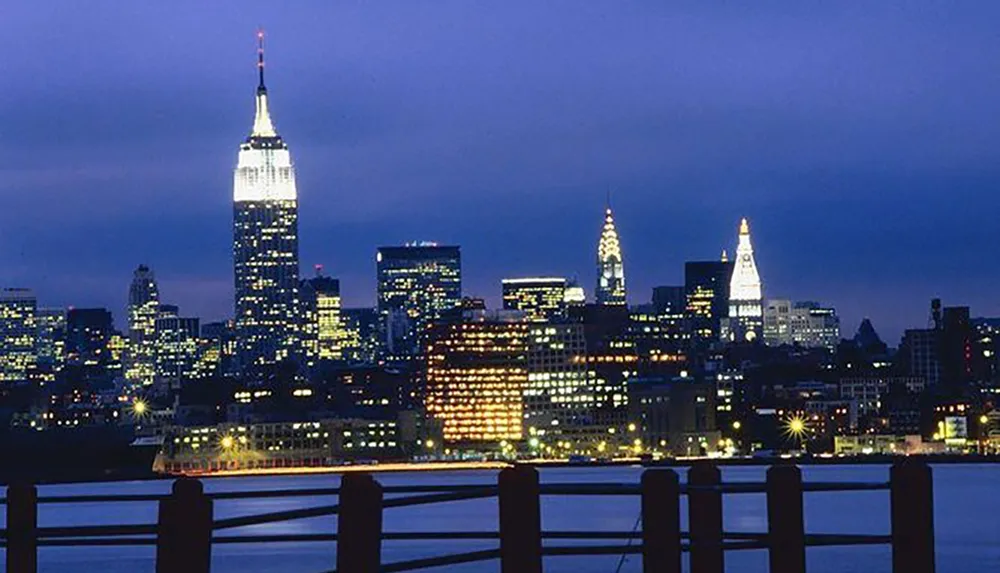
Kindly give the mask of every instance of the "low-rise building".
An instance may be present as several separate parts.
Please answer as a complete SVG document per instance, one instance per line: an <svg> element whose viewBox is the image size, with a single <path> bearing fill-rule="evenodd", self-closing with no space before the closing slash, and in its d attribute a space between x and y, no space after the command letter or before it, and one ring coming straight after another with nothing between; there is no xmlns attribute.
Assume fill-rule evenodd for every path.
<svg viewBox="0 0 1000 573"><path fill-rule="evenodd" d="M325 466L339 465L347 462L364 460L400 459L402 448L396 421L353 419L333 419L318 421L243 424L228 423L211 426L193 427L170 427L165 430L163 450L157 460L158 469L168 472L185 472Z"/></svg>

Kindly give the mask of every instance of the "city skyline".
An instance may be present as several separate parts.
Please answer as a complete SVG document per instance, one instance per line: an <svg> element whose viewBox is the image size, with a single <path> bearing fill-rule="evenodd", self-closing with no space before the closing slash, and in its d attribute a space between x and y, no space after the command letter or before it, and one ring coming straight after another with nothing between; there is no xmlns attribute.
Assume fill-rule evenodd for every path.
<svg viewBox="0 0 1000 573"><path fill-rule="evenodd" d="M586 52L576 73L556 74L566 46L544 44L553 15L542 9L537 22L495 32L502 47L526 39L532 49L503 55L519 73L499 65L494 48L470 40L486 17L461 11L450 18L470 18L461 34L444 30L422 42L428 61L391 43L377 49L388 34L335 33L336 41L321 40L300 12L256 11L271 35L271 61L282 130L294 143L302 190L302 264L322 263L342 283L345 307L375 304L375 248L419 239L463 246L465 293L500 307L500 279L533 275L574 277L589 288L604 192L615 189L615 217L627 261L630 303L646 302L653 286L682 283L684 260L715 260L720 249L734 250L733 223L745 215L753 222L755 251L765 275L765 298L816 299L837 308L847 336L866 315L892 345L904 328L924 326L927 300L935 296L971 306L975 315L999 315L988 261L995 197L986 192L998 179L988 145L994 122L981 112L996 90L995 79L976 75L971 56L987 42L970 11L943 15L907 12L896 39L914 51L874 44L877 30L863 27L855 32L873 57L861 76L831 64L832 51L812 45L797 60L780 49L791 31L736 62L704 60L703 48L686 60L666 59L651 38L687 17L712 38L743 27L737 21L708 26L701 11L673 14L604 13L590 8L572 16L557 37L577 49L587 27L607 16L603 29L622 43L625 24L656 16L631 44L606 54ZM113 35L92 33L77 67L48 66L60 70L55 86L24 76L32 67L14 59L3 103L6 183L0 189L9 208L1 216L3 285L35 289L41 306L108 306L122 325L130 271L143 262L156 270L163 298L208 321L230 316L231 296L226 177L235 163L231 141L245 134L252 34L258 23L247 16L223 26L218 36L183 27L137 40L142 26ZM422 63L418 70L462 64L466 103L451 114L441 108L460 95L444 91L443 75L406 73L399 63ZM697 89L653 102L691 74L696 61L723 92L745 78L751 86L731 101L699 84ZM582 144L560 154L537 145L512 153L542 111L552 114L536 128L557 138L584 135ZM776 101L799 104L818 101L804 112L802 130L740 110L767 114ZM678 154L676 136L718 121L723 131L695 143L696 156ZM831 15L836 26L856 24L861 15L837 11L793 15L804 30ZM389 18L337 8L323 13L342 27ZM948 115L952 92L937 85L946 79L967 81L961 97L970 115ZM867 147L857 121L874 114L883 136ZM936 51L914 45L920 31L947 33ZM503 98L500 117L523 128L506 131L482 116ZM76 95L71 102L39 111L57 86ZM902 11L882 6L867 14L873 28ZM746 34L713 48L734 59ZM23 36L47 64L63 56ZM841 132L819 121L823 111L850 122ZM631 94L622 101L634 110L614 112L613 86ZM121 17L137 19L166 16L131 7ZM465 57L444 54L460 40L473 45ZM833 99L817 97L815 81L837 88ZM136 39L137 61L113 48ZM916 149L903 146L912 130L927 134ZM483 151L507 150L498 160L483 163ZM588 95L567 99L567 86L584 87ZM708 172L713 164L734 172L724 178ZM70 9L65 17L92 24L86 15ZM407 27L418 32L433 25L424 18ZM955 196L983 202L973 211ZM528 65L534 50L546 55L538 65ZM776 165L762 158L769 153L787 160ZM802 77L789 72L796 63L804 65ZM488 87L510 86L496 97ZM767 10L758 18L775 27ZM169 190L177 205L162 203ZM768 153L750 154L760 142ZM906 67L919 59L922 71ZM406 99L408 87L421 97ZM470 73L481 62L486 72Z"/></svg>

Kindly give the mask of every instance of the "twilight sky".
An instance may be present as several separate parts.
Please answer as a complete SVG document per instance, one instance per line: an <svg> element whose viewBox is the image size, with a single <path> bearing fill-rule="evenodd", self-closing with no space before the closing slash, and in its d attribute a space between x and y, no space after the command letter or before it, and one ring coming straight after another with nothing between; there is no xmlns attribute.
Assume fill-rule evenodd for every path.
<svg viewBox="0 0 1000 573"><path fill-rule="evenodd" d="M164 299L210 321L232 314L231 183L238 145L252 127L256 27L267 29L268 83L276 125L291 147L299 181L302 269L321 263L341 281L347 306L374 303L374 248L416 239L462 245L466 293L498 303L500 278L533 274L577 276L592 295L597 241L606 191L612 188L631 302L645 302L653 285L682 283L685 260L710 259L735 246L739 216L749 217L766 296L817 300L837 306L847 336L866 315L893 345L904 327L925 325L929 297L972 306L973 315L999 315L997 243L1000 209L1000 65L1000 3L992 2L685 2L307 2L175 0L155 3L112 0L4 0L0 19L0 285L35 287L43 305L108 306L120 320L133 267L142 262L154 266Z"/></svg>

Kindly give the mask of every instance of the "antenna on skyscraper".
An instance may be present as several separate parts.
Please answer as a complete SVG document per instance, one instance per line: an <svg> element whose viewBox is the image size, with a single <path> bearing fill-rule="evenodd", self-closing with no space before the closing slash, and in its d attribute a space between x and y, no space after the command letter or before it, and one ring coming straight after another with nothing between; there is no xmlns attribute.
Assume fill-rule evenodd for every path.
<svg viewBox="0 0 1000 573"><path fill-rule="evenodd" d="M266 91L264 80L264 32L263 28L258 28L257 34L258 46L258 55L257 64L259 75L259 82L258 91Z"/></svg>

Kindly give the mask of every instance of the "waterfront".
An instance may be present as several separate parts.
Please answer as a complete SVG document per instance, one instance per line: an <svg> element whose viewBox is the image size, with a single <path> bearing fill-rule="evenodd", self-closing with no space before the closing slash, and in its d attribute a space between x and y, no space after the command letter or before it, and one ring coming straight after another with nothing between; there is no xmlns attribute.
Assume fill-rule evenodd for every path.
<svg viewBox="0 0 1000 573"><path fill-rule="evenodd" d="M1000 564L1000 465L942 465L934 467L938 572L995 570ZM335 548L332 543L293 543L252 545L216 545L213 554L213 573L316 573L334 568ZM807 493L805 505L807 531L819 533L886 533L889 526L888 496L886 492ZM546 497L543 503L543 524L546 529L632 530L638 516L638 498L591 498ZM387 510L385 531L470 531L496 528L496 500L480 500ZM152 547L40 548L40 571L50 573L69 571L84 573L153 572ZM41 526L155 522L157 512L153 503L46 505L40 507ZM816 573L889 571L889 547L816 548L808 550L809 571ZM336 485L339 477L332 475L209 478L205 483L209 491L310 488ZM546 468L541 474L544 482L638 482L641 467ZM766 525L763 494L726 496L725 525L729 531L763 531ZM389 473L376 476L385 485L495 482L496 471ZM447 544L419 541L394 541L384 543L384 561L492 547L494 542L473 541ZM97 493L164 493L169 487L168 481L150 481L42 486L41 495ZM888 468L880 466L810 466L802 468L806 481L874 481L887 479ZM316 499L284 498L216 502L216 517L227 517L316 505ZM556 557L546 559L547 573L563 571L578 573L614 573L619 563L618 556L580 558ZM334 532L337 520L328 517L244 528L230 533L262 534ZM728 570L751 573L767 571L765 551L728 553ZM724 481L755 481L763 478L764 467L723 467ZM475 564L440 570L461 572L494 571L497 564ZM639 557L629 557L620 571L634 573L641 569Z"/></svg>

